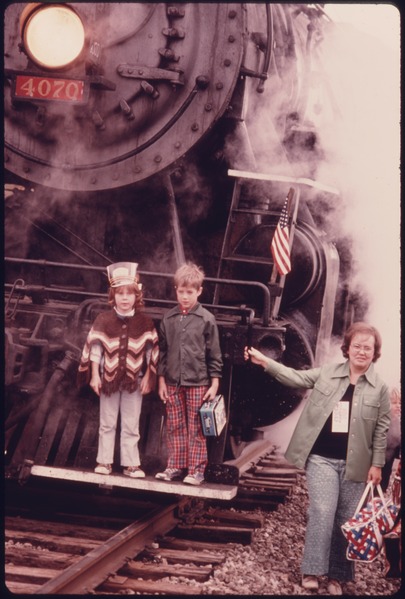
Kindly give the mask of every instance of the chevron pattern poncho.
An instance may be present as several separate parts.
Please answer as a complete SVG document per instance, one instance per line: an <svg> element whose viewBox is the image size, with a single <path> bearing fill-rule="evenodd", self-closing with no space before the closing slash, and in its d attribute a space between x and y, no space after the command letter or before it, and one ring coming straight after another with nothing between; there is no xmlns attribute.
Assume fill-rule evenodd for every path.
<svg viewBox="0 0 405 599"><path fill-rule="evenodd" d="M78 380L79 386L88 383L91 377L90 358L91 345L96 341L102 344L104 358L102 378L102 392L107 396L119 390L125 390L132 392L137 388L139 372L148 365L152 373L156 374L159 353L158 344L158 336L152 318L142 313L135 313L132 317L123 318L118 316L114 309L97 316L89 332L83 349L78 371Z"/></svg>

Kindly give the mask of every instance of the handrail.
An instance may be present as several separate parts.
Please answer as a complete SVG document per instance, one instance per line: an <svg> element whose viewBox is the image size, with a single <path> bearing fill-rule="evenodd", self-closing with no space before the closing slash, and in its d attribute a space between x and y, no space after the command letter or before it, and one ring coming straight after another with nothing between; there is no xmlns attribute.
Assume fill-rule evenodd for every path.
<svg viewBox="0 0 405 599"><path fill-rule="evenodd" d="M268 326L270 317L271 296L269 288L264 284L258 281L251 281L235 279L233 280L214 277L205 277L205 281L220 284L228 285L247 286L259 288L263 293L263 314L262 318L263 326ZM30 264L45 267L55 267L98 272L105 274L105 267L93 266L50 261L42 259L40 260L19 258L5 257L5 262L11 263ZM72 289L49 287L45 287L34 285L28 285L24 287L16 287L16 289L27 289L30 287L36 290L48 291L54 293L68 293L93 297L103 297L103 294ZM164 273L139 270L140 276L149 276L173 279L173 273ZM222 304L207 304L207 305L220 307ZM152 298L145 298L145 300L152 301ZM11 284L6 284L5 287L11 287Z"/></svg>

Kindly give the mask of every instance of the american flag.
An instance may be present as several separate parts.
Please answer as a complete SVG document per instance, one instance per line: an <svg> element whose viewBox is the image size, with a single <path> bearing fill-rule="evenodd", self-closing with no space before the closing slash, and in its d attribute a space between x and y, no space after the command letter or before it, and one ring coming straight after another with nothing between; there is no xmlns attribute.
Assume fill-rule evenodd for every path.
<svg viewBox="0 0 405 599"><path fill-rule="evenodd" d="M273 256L274 264L277 270L280 275L285 275L291 271L290 251L289 244L288 212L289 198L288 195L283 206L279 221L276 228L271 244L271 252Z"/></svg>

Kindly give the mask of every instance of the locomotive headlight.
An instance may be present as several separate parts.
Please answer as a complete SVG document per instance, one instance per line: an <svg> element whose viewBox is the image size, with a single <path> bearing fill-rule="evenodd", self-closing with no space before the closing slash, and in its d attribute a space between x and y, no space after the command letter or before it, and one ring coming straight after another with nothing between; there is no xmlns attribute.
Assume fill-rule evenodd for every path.
<svg viewBox="0 0 405 599"><path fill-rule="evenodd" d="M85 40L85 33L83 24L79 16L69 7L65 5L51 5L36 3L30 3L21 15L20 26L25 51L32 60L41 67L52 69L57 69L67 67L79 56L83 49Z"/></svg>

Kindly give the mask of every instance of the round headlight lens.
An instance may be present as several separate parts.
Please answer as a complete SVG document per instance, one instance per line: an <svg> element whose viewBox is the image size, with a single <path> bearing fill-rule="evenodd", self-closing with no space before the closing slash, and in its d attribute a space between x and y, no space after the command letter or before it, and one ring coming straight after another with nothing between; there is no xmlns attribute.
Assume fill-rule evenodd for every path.
<svg viewBox="0 0 405 599"><path fill-rule="evenodd" d="M63 68L71 64L80 54L84 46L85 36L83 23L77 14L69 7L58 5L41 5L38 9L31 13L23 25L23 39L26 52L34 62L43 67L51 69Z"/></svg>

